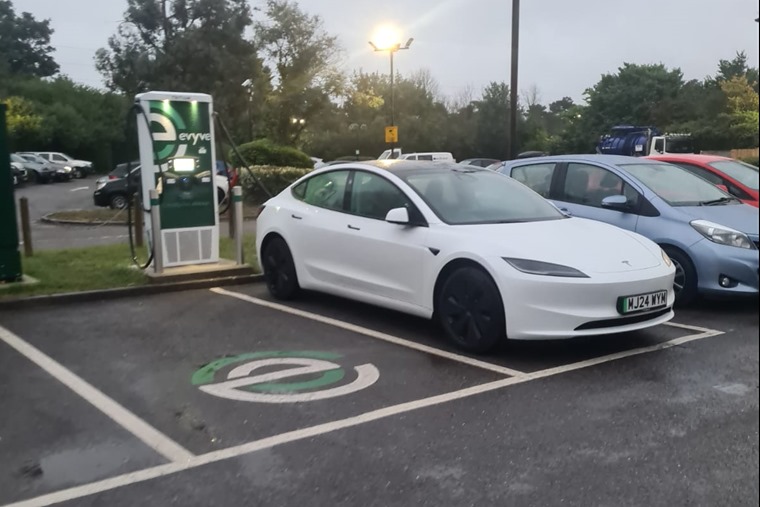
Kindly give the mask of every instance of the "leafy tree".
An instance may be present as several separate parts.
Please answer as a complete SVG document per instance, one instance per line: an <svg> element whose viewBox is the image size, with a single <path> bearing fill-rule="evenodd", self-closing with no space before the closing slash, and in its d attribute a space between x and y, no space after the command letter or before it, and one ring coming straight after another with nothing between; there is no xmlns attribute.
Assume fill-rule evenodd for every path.
<svg viewBox="0 0 760 507"><path fill-rule="evenodd" d="M0 66L5 67L5 72L12 74L45 77L58 73L59 67L50 54L55 50L50 44L50 38L53 31L50 27L49 20L37 21L29 12L23 12L20 16L16 15L12 2L8 0L0 0Z"/></svg>
<svg viewBox="0 0 760 507"><path fill-rule="evenodd" d="M741 146L736 147L754 147L758 145L759 116L758 111L760 104L757 93L749 83L745 76L736 76L721 83L721 89L725 93L728 103L728 113L732 134Z"/></svg>
<svg viewBox="0 0 760 507"><path fill-rule="evenodd" d="M509 137L509 124L510 96L508 84L501 82L491 82L485 89L480 100L474 101L476 117L476 134L478 141L478 147L483 156L497 158L503 160L508 159L510 154Z"/></svg>
<svg viewBox="0 0 760 507"><path fill-rule="evenodd" d="M296 144L312 121L332 107L332 100L343 94L344 78L337 66L340 54L337 38L326 33L320 16L311 16L300 10L297 3L286 0L267 0L264 19L254 24L255 41L267 65L271 67L274 88L267 98L267 121L270 138L281 144Z"/></svg>
<svg viewBox="0 0 760 507"><path fill-rule="evenodd" d="M252 25L251 11L246 0L128 0L123 23L109 40L107 49L100 49L96 54L96 67L104 77L108 88L130 96L151 89L209 93L214 97L216 109L239 137L248 137L248 107L259 110L268 91L268 79L252 43L244 38L245 30ZM254 84L250 97L241 84L250 78Z"/></svg>

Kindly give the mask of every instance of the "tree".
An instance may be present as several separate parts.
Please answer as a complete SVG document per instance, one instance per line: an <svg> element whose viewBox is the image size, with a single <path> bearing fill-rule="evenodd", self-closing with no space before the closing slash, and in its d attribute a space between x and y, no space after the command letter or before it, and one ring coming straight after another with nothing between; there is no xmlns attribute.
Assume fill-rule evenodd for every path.
<svg viewBox="0 0 760 507"><path fill-rule="evenodd" d="M758 109L760 105L758 94L749 83L745 76L736 76L721 83L721 88L726 96L728 103L728 115L730 119L730 128L738 147L754 147L758 145L759 118Z"/></svg>
<svg viewBox="0 0 760 507"><path fill-rule="evenodd" d="M269 89L269 80L256 53L254 45L244 37L245 31L252 23L251 12L246 0L128 0L128 6L117 32L109 40L107 49L100 49L96 54L96 67L104 77L109 89L121 92L129 96L150 89L210 93L214 98L215 106L226 122L241 138L248 137L247 118L251 98L256 101L259 109ZM250 78L255 83L250 98L241 84Z"/></svg>
<svg viewBox="0 0 760 507"><path fill-rule="evenodd" d="M11 74L44 77L51 76L59 72L59 67L50 54L55 50L50 44L50 38L53 32L50 27L49 20L37 21L29 12L23 12L20 16L16 16L11 0L0 0L0 65L5 67L4 71Z"/></svg>
<svg viewBox="0 0 760 507"><path fill-rule="evenodd" d="M318 16L311 16L301 11L297 4L288 0L267 0L264 19L254 24L255 41L266 63L271 69L274 88L267 98L268 124L272 140L282 144L296 144L312 120L333 107L331 100L341 95L344 89L344 77L338 69L340 50L336 37L329 35L324 29L322 19Z"/></svg>
<svg viewBox="0 0 760 507"><path fill-rule="evenodd" d="M508 84L501 82L491 82L485 89L480 100L474 102L476 117L476 133L481 156L497 158L503 160L508 159L510 154L509 137L509 126L510 96Z"/></svg>

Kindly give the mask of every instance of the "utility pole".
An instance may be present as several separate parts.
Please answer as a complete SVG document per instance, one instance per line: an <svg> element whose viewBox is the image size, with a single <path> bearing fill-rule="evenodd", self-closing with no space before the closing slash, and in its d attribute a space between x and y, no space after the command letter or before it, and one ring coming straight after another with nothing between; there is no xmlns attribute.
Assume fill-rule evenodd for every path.
<svg viewBox="0 0 760 507"><path fill-rule="evenodd" d="M510 159L514 160L517 156L517 142L518 88L518 66L519 32L519 18L520 0L512 0L512 21L511 54L511 72L510 95L509 149Z"/></svg>

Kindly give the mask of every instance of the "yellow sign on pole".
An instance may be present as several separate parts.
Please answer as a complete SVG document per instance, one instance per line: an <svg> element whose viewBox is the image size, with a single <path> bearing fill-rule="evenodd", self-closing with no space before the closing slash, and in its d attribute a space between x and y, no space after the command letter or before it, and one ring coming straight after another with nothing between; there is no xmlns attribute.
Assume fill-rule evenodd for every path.
<svg viewBox="0 0 760 507"><path fill-rule="evenodd" d="M385 126L385 143L398 143L398 126Z"/></svg>

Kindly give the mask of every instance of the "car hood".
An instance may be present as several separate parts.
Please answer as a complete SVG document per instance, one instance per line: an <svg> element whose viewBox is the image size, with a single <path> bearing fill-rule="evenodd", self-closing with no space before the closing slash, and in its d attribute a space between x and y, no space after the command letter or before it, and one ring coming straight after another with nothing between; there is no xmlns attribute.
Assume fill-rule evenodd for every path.
<svg viewBox="0 0 760 507"><path fill-rule="evenodd" d="M706 220L729 227L757 238L760 231L760 216L757 209L747 204L731 204L727 205L705 206L688 206L676 208L694 219L701 219Z"/></svg>
<svg viewBox="0 0 760 507"><path fill-rule="evenodd" d="M487 238L489 252L504 257L511 257L535 260L573 267L587 274L618 273L651 268L662 264L663 260L658 246L649 240L639 235L605 223L579 218L523 223L478 225L466 226L473 237L473 244Z"/></svg>

